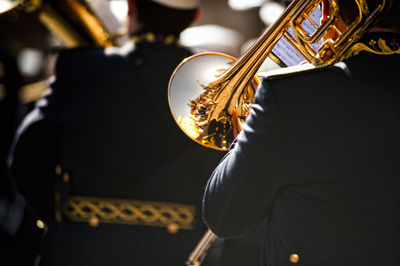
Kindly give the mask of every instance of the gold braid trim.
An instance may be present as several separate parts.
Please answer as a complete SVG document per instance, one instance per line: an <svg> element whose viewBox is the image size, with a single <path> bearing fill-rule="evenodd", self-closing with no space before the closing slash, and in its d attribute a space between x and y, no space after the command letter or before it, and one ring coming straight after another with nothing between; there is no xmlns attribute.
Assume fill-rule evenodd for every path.
<svg viewBox="0 0 400 266"><path fill-rule="evenodd" d="M364 51L380 55L385 55L400 54L400 48L396 50L391 49L386 43L386 41L380 38L377 41L373 39L370 40L368 45L361 42L354 44L349 50L346 54L345 59L357 55L362 51Z"/></svg>
<svg viewBox="0 0 400 266"><path fill-rule="evenodd" d="M67 201L64 210L64 215L69 221L80 222L90 222L94 218L98 219L98 222L120 224L138 225L162 227L178 226L179 229L191 230L194 226L195 206L191 205L165 202L145 201L122 199L116 199L74 196L70 196Z"/></svg>

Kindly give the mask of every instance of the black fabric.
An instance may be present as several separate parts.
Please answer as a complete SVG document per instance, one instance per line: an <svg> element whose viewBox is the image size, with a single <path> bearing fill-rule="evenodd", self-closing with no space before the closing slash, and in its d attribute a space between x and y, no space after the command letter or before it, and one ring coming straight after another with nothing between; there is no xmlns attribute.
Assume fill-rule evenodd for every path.
<svg viewBox="0 0 400 266"><path fill-rule="evenodd" d="M152 43L141 42L136 45L117 48L68 51L59 56L55 72L55 80L51 86L51 91L26 118L20 127L12 159L12 171L19 188L41 217L50 225L42 258L42 265L121 265L183 265L188 256L206 230L201 218L201 198L207 178L222 156L219 152L208 150L194 142L181 132L170 114L167 96L168 81L175 67L191 52L185 49L156 42ZM61 200L65 200L70 195L172 202L197 205L195 230L181 230L176 234L171 234L164 228L125 225L101 224L97 227L90 227L88 223L58 222L54 221L54 184L58 184L58 191L62 191ZM58 163L70 177L68 184L56 181L54 169Z"/></svg>
<svg viewBox="0 0 400 266"><path fill-rule="evenodd" d="M264 265L291 265L290 254L298 254L300 259L297 265L352 265L399 265L400 261L400 218L399 214L400 196L398 189L400 182L399 174L400 124L400 92L395 71L400 61L400 55L376 55L363 52L357 56L328 68L264 79L256 95L256 102L231 150L216 169L208 183L204 199L204 217L207 224L218 236L233 238L251 233L266 218L263 252Z"/></svg>
<svg viewBox="0 0 400 266"><path fill-rule="evenodd" d="M6 163L7 156L18 122L19 103L18 99L18 95L21 84L21 77L15 59L11 57L9 51L0 45L0 121L1 125L0 136L0 250L0 265L14 266L12 265L33 265L37 251L37 247L40 242L43 232L35 226L36 219L32 212L26 204L24 200L18 193L8 174Z"/></svg>
<svg viewBox="0 0 400 266"><path fill-rule="evenodd" d="M17 124L18 91L21 85L21 77L15 61L9 54L7 50L0 45L0 120L2 125L0 132L0 195L11 201L14 196L15 192L7 174L6 160L10 145L11 145Z"/></svg>

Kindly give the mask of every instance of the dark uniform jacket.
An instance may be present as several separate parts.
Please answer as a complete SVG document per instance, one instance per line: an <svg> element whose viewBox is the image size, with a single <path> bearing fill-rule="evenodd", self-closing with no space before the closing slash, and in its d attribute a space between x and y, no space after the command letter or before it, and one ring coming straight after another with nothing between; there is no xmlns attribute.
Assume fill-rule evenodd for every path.
<svg viewBox="0 0 400 266"><path fill-rule="evenodd" d="M18 92L21 85L21 78L15 60L10 56L8 51L2 46L0 46L0 121L1 125L0 136L0 235L2 240L4 235L14 235L18 229L23 212L24 204L19 200L15 190L8 176L6 163L8 151L13 139L13 137L17 123Z"/></svg>
<svg viewBox="0 0 400 266"><path fill-rule="evenodd" d="M69 51L59 56L55 71L55 80L51 85L51 91L25 119L19 130L12 158L12 173L20 189L44 221L49 225L47 242L44 248L42 265L158 265L182 265L205 231L199 207L206 180L221 157L218 152L207 150L184 135L175 123L169 110L167 94L168 81L175 67L191 53L187 49L157 41L132 43L120 48Z"/></svg>
<svg viewBox="0 0 400 266"><path fill-rule="evenodd" d="M400 194L398 190L400 183L400 91L396 70L400 61L398 36L389 37L385 45L391 48L393 55L379 55L365 52L333 66L266 77L257 92L255 104L231 150L216 169L208 183L204 198L204 217L208 226L219 236L231 238L247 234L255 229L263 220L267 219L263 250L264 265L314 265L319 266L400 265Z"/></svg>

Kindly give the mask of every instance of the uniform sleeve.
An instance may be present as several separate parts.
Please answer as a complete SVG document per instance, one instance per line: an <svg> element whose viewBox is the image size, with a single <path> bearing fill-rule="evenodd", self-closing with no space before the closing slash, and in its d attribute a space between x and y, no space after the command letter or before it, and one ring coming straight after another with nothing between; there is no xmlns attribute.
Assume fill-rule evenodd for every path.
<svg viewBox="0 0 400 266"><path fill-rule="evenodd" d="M281 186L279 176L279 166L281 158L280 121L279 122L277 100L272 90L264 80L256 94L256 99L249 116L242 126L242 130L232 145L231 149L214 171L207 184L203 200L203 217L208 227L218 236L230 238L242 236L254 230L267 216L273 205L274 200Z"/></svg>

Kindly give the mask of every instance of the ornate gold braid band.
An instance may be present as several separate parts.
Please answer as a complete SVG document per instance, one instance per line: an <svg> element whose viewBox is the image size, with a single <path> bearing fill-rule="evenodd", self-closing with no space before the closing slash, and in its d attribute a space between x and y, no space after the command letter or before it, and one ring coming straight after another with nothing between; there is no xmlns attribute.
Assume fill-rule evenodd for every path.
<svg viewBox="0 0 400 266"><path fill-rule="evenodd" d="M78 196L70 196L67 201L64 210L64 215L69 221L82 222L88 222L93 226L97 226L90 223L94 217L98 222L120 224L138 225L162 227L166 227L170 229L171 225L179 229L191 230L194 226L194 220L196 208L192 205L165 202L145 201L122 199L116 199Z"/></svg>
<svg viewBox="0 0 400 266"><path fill-rule="evenodd" d="M397 43L396 45L396 41L394 38L393 43L394 43L392 48L387 44L385 40L381 38L375 39L371 38L368 43L369 44L360 42L355 44L347 51L345 55L345 59L359 54L361 51L365 51L371 53L381 55L385 55L400 54L400 48Z"/></svg>

